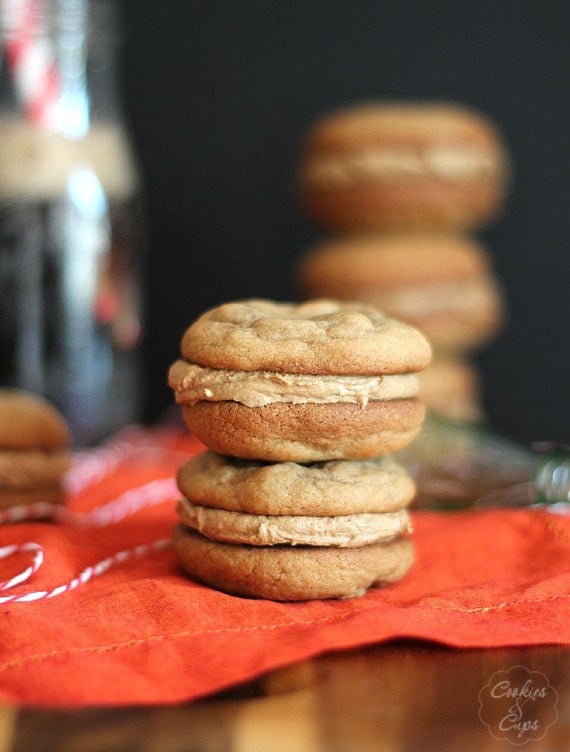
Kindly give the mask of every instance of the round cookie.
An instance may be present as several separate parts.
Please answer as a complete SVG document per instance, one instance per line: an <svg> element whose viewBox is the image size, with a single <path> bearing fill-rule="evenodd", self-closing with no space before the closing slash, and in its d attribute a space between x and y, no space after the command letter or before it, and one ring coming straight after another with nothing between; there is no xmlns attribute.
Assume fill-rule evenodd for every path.
<svg viewBox="0 0 570 752"><path fill-rule="evenodd" d="M70 435L67 423L55 407L41 397L20 390L2 389L0 393L0 509L23 504L29 504L41 501L51 503L61 503L66 499L62 483L63 477L71 464L71 455L69 451Z"/></svg>
<svg viewBox="0 0 570 752"><path fill-rule="evenodd" d="M413 563L413 548L411 542L404 538L385 544L373 544L356 548L313 547L295 546L259 547L213 541L178 524L173 532L173 547L180 563L187 573L206 584L226 592L242 596L283 601L300 601L314 599L355 597L363 594L370 586L389 584L401 579Z"/></svg>
<svg viewBox="0 0 570 752"><path fill-rule="evenodd" d="M453 103L401 102L372 102L343 109L326 115L311 128L301 148L299 174L300 202L307 216L325 229L351 230L414 227L445 228L466 228L484 224L496 217L503 203L509 171L506 150L495 126L479 113Z"/></svg>
<svg viewBox="0 0 570 752"><path fill-rule="evenodd" d="M404 323L388 318L376 308L359 303L318 299L297 304L258 299L251 299L226 303L202 314L184 333L181 344L181 352L184 360L204 367L242 371L271 371L294 374L341 375L401 374L416 372L426 366L431 357L430 344L416 329Z"/></svg>
<svg viewBox="0 0 570 752"><path fill-rule="evenodd" d="M179 468L177 475L178 487L184 496L199 505L239 512L262 515L304 515L323 516L344 515L369 512L378 513L399 511L409 505L415 494L415 484L404 468L388 455L360 461L340 461L321 462L305 465L292 462L267 463L253 460L242 460L208 451L204 451Z"/></svg>
<svg viewBox="0 0 570 752"><path fill-rule="evenodd" d="M353 548L380 542L385 543L411 531L410 517L406 510L389 513L369 513L329 516L276 515L261 515L216 509L197 505L186 499L180 499L177 508L182 524L213 540L257 546L273 546L277 545L330 546L345 548Z"/></svg>
<svg viewBox="0 0 570 752"><path fill-rule="evenodd" d="M309 462L340 459L359 460L400 450L418 434L425 415L425 407L416 399L371 402L364 408L350 403L322 404L295 404L277 403L258 408L250 408L235 402L215 402L203 401L190 405L182 405L183 417L190 431L209 448L216 452L249 459L258 459L276 462L284 461Z"/></svg>
<svg viewBox="0 0 570 752"><path fill-rule="evenodd" d="M17 450L32 449L44 449L48 450L61 449L68 446L70 442L70 435L68 425L55 407L43 398L28 392L14 389L0 389L0 448Z"/></svg>
<svg viewBox="0 0 570 752"><path fill-rule="evenodd" d="M310 248L300 260L297 271L299 289L308 296L333 296L339 299L360 300L365 304L378 306L389 316L407 322L424 333L436 351L471 349L489 340L499 329L504 317L504 309L500 287L492 272L488 253L484 247L471 238L455 234L405 233L361 234L324 241Z"/></svg>

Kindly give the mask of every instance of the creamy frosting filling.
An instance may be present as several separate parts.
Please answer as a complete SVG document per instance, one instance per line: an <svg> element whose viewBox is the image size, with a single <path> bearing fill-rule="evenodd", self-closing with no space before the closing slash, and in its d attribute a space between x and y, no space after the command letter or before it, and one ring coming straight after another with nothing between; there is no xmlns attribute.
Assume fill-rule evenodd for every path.
<svg viewBox="0 0 570 752"><path fill-rule="evenodd" d="M359 293L359 297L364 300L373 300L379 307L383 308L392 315L410 318L432 314L451 313L457 314L465 312L471 315L475 311L479 317L481 312L488 309L490 301L497 300L498 305L498 294L492 279L486 278L466 282L404 288L393 290L388 290L371 287Z"/></svg>
<svg viewBox="0 0 570 752"><path fill-rule="evenodd" d="M387 289L383 286L370 285L353 291L352 295L357 296L362 300L372 302L384 310L391 316L404 319L414 319L419 316L425 316L443 314L466 314L470 316L488 311L490 304L494 307L500 307L499 290L492 279L486 277L482 279L444 284L434 284L394 289ZM331 285L331 294L335 293Z"/></svg>
<svg viewBox="0 0 570 752"><path fill-rule="evenodd" d="M349 187L356 182L383 180L393 180L415 176L430 176L453 180L469 180L496 174L502 171L502 167L495 156L473 148L444 146L420 149L371 148L338 156L313 157L302 172L302 179L309 184L330 187Z"/></svg>
<svg viewBox="0 0 570 752"><path fill-rule="evenodd" d="M180 499L177 508L182 524L216 540L262 546L273 545L294 545L356 547L379 542L389 542L403 533L411 532L410 516L406 510L389 513L368 513L327 517L301 516L278 516L258 515L201 507L186 499Z"/></svg>
<svg viewBox="0 0 570 752"><path fill-rule="evenodd" d="M364 406L370 401L381 401L414 397L418 392L418 381L414 374L375 376L347 376L292 374L263 371L237 371L205 368L179 359L170 369L169 378L170 386L174 389L177 402L190 404L205 400L210 401L235 401L250 407L259 407L275 403L321 403L349 402Z"/></svg>

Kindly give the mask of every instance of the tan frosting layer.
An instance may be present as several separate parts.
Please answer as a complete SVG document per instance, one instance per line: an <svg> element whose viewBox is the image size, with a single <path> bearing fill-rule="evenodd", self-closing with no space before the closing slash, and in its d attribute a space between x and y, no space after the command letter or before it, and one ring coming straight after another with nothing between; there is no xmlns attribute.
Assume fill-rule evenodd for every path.
<svg viewBox="0 0 570 752"><path fill-rule="evenodd" d="M186 499L178 501L178 510L183 524L214 540L258 546L288 545L327 546L353 548L380 542L388 542L405 532L411 532L410 516L406 510L390 513L345 515L330 517L296 516L277 516L257 515L209 508L198 506Z"/></svg>
<svg viewBox="0 0 570 752"><path fill-rule="evenodd" d="M416 149L375 147L333 156L314 156L302 171L302 180L312 185L327 187L348 187L357 182L384 180L393 180L412 177L433 177L459 181L483 178L501 173L504 167L499 163L497 156L471 147L436 146L429 148Z"/></svg>
<svg viewBox="0 0 570 752"><path fill-rule="evenodd" d="M365 406L368 402L410 398L418 394L418 381L414 374L379 376L341 376L292 374L264 371L238 371L205 368L179 359L171 367L169 373L169 384L175 390L176 402L190 404L205 400L210 401L234 401L250 407L259 407L278 402L299 404L308 403L322 404L326 403L349 402Z"/></svg>
<svg viewBox="0 0 570 752"><path fill-rule="evenodd" d="M490 304L499 306L499 294L497 286L489 275L478 279L447 284L420 285L407 288L402 287L396 290L382 290L378 288L370 288L362 292L362 299L373 299L376 304L383 307L393 315L398 315L404 318L439 313L477 312L481 310L487 310Z"/></svg>

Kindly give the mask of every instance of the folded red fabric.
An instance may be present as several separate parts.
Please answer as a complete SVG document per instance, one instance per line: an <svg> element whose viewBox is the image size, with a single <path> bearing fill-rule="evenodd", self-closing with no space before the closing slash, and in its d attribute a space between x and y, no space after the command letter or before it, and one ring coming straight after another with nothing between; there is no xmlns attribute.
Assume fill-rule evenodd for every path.
<svg viewBox="0 0 570 752"><path fill-rule="evenodd" d="M176 519L174 474L177 467L203 447L188 435L173 430L148 432L140 430L124 435L105 448L80 456L70 478L70 516L49 522L25 521L0 525L0 579L13 586L0 593L0 702L24 705L61 706L158 704L189 700L210 694L274 669L318 654L398 638L430 639L456 648L551 644L570 644L570 518L535 510L498 510L449 513L415 512L413 516L416 564L400 583L353 600L282 603L227 596L183 575L167 542ZM28 581L8 582L33 563Z"/></svg>

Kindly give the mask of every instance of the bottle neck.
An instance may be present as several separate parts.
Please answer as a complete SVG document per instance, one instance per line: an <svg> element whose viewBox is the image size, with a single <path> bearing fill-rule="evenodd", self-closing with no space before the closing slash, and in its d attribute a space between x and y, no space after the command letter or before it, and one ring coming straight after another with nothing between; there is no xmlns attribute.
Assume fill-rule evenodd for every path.
<svg viewBox="0 0 570 752"><path fill-rule="evenodd" d="M5 114L19 115L36 126L58 133L69 139L80 139L86 136L93 121L117 122L120 117L116 87L115 44L115 7L112 0L20 0L15 3L4 3L0 5L3 9L2 32L4 66L2 81L2 108Z"/></svg>
<svg viewBox="0 0 570 752"><path fill-rule="evenodd" d="M56 128L68 138L83 138L87 134L90 124L90 101L87 77L87 51L88 17L86 0L56 0L55 5L56 23L52 42L54 50L55 68L59 81L59 99L57 103Z"/></svg>
<svg viewBox="0 0 570 752"><path fill-rule="evenodd" d="M126 129L122 120L117 96L115 54L115 6L113 0L9 0L0 0L0 8L19 8L29 4L37 11L29 24L34 36L22 32L21 16L3 14L2 21L3 55L6 64L0 66L0 189L0 200L30 197L39 200L50 200L64 190L71 170L79 164L90 165L107 195L122 200L136 195L139 190L139 174ZM42 75L33 82L37 88L36 99L29 78L39 71Z"/></svg>

